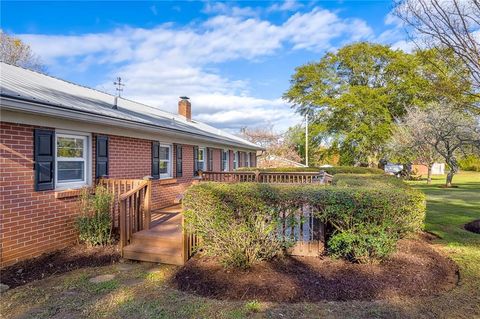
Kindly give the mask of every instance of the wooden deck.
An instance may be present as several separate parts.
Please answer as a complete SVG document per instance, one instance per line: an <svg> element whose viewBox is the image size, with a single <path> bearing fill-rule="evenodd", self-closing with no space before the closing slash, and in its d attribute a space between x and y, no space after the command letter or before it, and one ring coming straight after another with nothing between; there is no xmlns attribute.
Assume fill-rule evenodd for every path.
<svg viewBox="0 0 480 319"><path fill-rule="evenodd" d="M178 265L183 265L186 260L184 254L181 205L174 205L158 210L152 210L151 215L151 221L149 229L133 233L131 243L123 248L123 254L124 258L136 260L155 262Z"/></svg>

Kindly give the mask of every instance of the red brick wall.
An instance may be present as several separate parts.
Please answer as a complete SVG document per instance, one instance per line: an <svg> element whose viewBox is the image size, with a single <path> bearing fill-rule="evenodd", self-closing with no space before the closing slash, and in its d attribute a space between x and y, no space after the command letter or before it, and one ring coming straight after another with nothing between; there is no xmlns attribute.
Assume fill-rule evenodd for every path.
<svg viewBox="0 0 480 319"><path fill-rule="evenodd" d="M214 149L213 152L213 159L214 157L213 166L213 171L221 171L221 150L219 149Z"/></svg>
<svg viewBox="0 0 480 319"><path fill-rule="evenodd" d="M34 126L14 124L1 122L0 127L0 183L1 214L0 219L0 268L20 260L37 256L45 252L63 248L74 243L77 239L73 224L78 211L77 198L55 199L55 190L36 192L34 188L33 135ZM109 136L109 177L114 178L141 178L151 175L151 141L142 139L116 136ZM187 188L193 180L193 145L183 145L183 176L178 178L175 183L164 184L166 180L153 180L152 209L158 208L172 204L177 196ZM220 170L220 149L214 149L214 170ZM92 173L95 174L95 134L92 134ZM173 154L173 177L175 177L175 154Z"/></svg>
<svg viewBox="0 0 480 319"><path fill-rule="evenodd" d="M34 192L33 151L33 126L11 124L1 122L0 127L0 173L1 177L0 192L1 209L0 222L0 245L1 255L0 266L9 265L19 260L40 255L45 252L65 247L76 241L76 235L73 228L73 223L76 212L76 205L75 198L56 200L54 191Z"/></svg>

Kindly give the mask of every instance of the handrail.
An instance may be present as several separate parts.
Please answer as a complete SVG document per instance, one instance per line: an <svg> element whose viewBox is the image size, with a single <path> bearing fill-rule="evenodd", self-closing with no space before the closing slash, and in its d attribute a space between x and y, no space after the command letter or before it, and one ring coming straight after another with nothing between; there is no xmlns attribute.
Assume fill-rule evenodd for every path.
<svg viewBox="0 0 480 319"><path fill-rule="evenodd" d="M147 181L143 181L143 182L139 184L139 185L132 189L128 191L127 192L120 195L119 198L120 201L125 199L130 196L142 189L144 186L148 184L148 182Z"/></svg>
<svg viewBox="0 0 480 319"><path fill-rule="evenodd" d="M222 171L211 171L199 172L200 179L204 181L225 182L229 183L234 182L254 182L261 183L284 184L331 184L333 176L323 171L315 172L263 172L257 170L257 171L226 172Z"/></svg>
<svg viewBox="0 0 480 319"><path fill-rule="evenodd" d="M97 182L101 185L104 185L113 195L113 200L112 211L114 227L118 227L120 235L120 248L124 247L130 243L133 233L149 228L151 220L151 213L152 183L148 180L120 179L106 179L102 178ZM122 253L123 256L123 248Z"/></svg>

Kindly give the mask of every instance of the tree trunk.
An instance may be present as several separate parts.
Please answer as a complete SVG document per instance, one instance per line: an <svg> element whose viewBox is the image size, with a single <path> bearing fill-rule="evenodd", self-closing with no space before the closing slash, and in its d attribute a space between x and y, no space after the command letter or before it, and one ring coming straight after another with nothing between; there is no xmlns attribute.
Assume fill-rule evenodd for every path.
<svg viewBox="0 0 480 319"><path fill-rule="evenodd" d="M452 182L454 174L453 170L450 170L448 174L447 173L446 183L446 187L450 187L452 186Z"/></svg>
<svg viewBox="0 0 480 319"><path fill-rule="evenodd" d="M427 184L430 184L431 182L432 169L433 165L434 164L430 163L427 166L428 170L427 177Z"/></svg>
<svg viewBox="0 0 480 319"><path fill-rule="evenodd" d="M459 168L458 169L458 164L455 158L451 158L447 163L449 165L450 169L449 173L447 174L446 183L446 187L451 187L452 185L453 176L458 172Z"/></svg>

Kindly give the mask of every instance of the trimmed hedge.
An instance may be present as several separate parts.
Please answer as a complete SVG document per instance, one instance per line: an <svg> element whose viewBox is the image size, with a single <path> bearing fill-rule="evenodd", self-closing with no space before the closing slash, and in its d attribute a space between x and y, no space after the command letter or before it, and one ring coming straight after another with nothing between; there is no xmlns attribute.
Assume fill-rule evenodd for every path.
<svg viewBox="0 0 480 319"><path fill-rule="evenodd" d="M395 188L400 188L407 189L410 187L403 180L391 175L362 174L336 174L333 178L333 185L337 186L346 187L357 187L380 188L385 188L385 187L390 189Z"/></svg>
<svg viewBox="0 0 480 319"><path fill-rule="evenodd" d="M334 167L303 167L294 167L272 168L259 168L243 167L236 170L239 171L251 171L258 170L262 172L315 172L324 171L331 175L340 174L384 174L383 170L376 168L362 167L340 166Z"/></svg>
<svg viewBox="0 0 480 319"><path fill-rule="evenodd" d="M352 183L362 184L356 176L352 177L338 176L335 181L338 186L333 186L243 183L230 184L216 183L201 183L188 188L183 201L186 226L190 231L195 230L202 238L202 247L205 253L219 258L227 266L249 267L253 263L260 260L267 260L282 253L285 247L292 243L283 243L276 232L284 212L294 212L306 205L310 207L316 216L334 230L327 242L328 251L334 256L341 257L357 262L378 262L388 257L395 249L396 241L400 238L422 229L425 215L425 199L424 194L385 176L383 180L378 176L364 176L365 184L352 187Z"/></svg>

